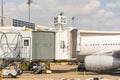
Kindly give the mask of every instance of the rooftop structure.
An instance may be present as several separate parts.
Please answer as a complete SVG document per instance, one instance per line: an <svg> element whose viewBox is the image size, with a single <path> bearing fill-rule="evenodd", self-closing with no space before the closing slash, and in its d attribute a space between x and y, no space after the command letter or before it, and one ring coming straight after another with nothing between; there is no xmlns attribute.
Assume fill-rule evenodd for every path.
<svg viewBox="0 0 120 80"><path fill-rule="evenodd" d="M25 21L14 19L4 17L3 20L3 26L9 26L22 27L26 27L30 28L35 29L35 23L33 23ZM1 23L1 19L0 22ZM0 25L1 27L1 24Z"/></svg>

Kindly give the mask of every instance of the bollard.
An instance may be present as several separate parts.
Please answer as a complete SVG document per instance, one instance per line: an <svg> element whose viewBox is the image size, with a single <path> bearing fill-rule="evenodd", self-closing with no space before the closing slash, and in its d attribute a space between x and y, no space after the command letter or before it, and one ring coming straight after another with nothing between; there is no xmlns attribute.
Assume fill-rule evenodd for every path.
<svg viewBox="0 0 120 80"><path fill-rule="evenodd" d="M2 70L0 68L0 80L2 80Z"/></svg>
<svg viewBox="0 0 120 80"><path fill-rule="evenodd" d="M84 76L86 76L86 72L84 70Z"/></svg>
<svg viewBox="0 0 120 80"><path fill-rule="evenodd" d="M75 70L77 71L75 71L78 76L78 69Z"/></svg>

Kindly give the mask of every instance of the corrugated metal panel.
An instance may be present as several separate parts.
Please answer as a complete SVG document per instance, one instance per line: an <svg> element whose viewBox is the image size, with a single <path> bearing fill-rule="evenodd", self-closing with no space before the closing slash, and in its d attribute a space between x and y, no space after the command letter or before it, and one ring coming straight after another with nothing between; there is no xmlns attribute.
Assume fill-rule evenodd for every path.
<svg viewBox="0 0 120 80"><path fill-rule="evenodd" d="M72 46L71 44L72 49L71 47L72 53L72 58L76 58L76 54L77 46L76 48L77 42L77 30L75 29L71 31L71 35L72 41L71 39Z"/></svg>
<svg viewBox="0 0 120 80"><path fill-rule="evenodd" d="M35 59L46 60L51 59L55 59L55 33L53 32L37 31L33 31L32 34L32 47L33 45L32 52L32 58Z"/></svg>

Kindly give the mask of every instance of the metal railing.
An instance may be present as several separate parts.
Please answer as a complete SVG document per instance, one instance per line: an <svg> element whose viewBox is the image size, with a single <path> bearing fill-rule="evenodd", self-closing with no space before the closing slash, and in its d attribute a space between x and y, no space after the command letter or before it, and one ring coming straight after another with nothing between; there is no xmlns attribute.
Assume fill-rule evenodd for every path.
<svg viewBox="0 0 120 80"><path fill-rule="evenodd" d="M17 47L15 51L11 52L10 51L8 47L5 47L5 48L4 52L0 54L0 58L28 58L26 59L31 58L28 56L30 56L29 52L29 48L25 47ZM16 47L11 47L9 48L14 49Z"/></svg>

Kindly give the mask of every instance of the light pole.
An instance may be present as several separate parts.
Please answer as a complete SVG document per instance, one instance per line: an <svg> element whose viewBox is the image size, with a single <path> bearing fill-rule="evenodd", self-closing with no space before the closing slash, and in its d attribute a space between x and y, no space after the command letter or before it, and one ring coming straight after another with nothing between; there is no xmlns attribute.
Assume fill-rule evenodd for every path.
<svg viewBox="0 0 120 80"><path fill-rule="evenodd" d="M3 0L1 0L1 27L4 26L3 21Z"/></svg>
<svg viewBox="0 0 120 80"><path fill-rule="evenodd" d="M72 25L74 28L74 21L75 17L72 17Z"/></svg>
<svg viewBox="0 0 120 80"><path fill-rule="evenodd" d="M32 2L32 0L28 0L27 5L28 3L28 9L29 11L28 12L29 16L28 14L29 21L30 23L31 17L31 13L30 15L31 10L30 12L30 6Z"/></svg>

